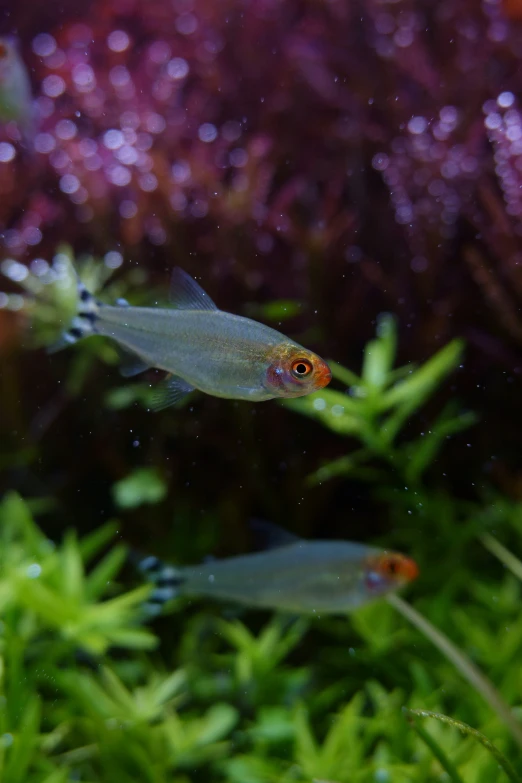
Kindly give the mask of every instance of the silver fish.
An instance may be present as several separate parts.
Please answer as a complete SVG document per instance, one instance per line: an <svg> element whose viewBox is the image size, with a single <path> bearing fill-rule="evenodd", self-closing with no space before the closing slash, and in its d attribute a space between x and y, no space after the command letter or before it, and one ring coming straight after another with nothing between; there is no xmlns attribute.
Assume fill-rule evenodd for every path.
<svg viewBox="0 0 522 783"><path fill-rule="evenodd" d="M164 604L178 596L206 597L239 603L254 607L304 614L341 613L353 610L380 596L398 589L417 577L418 567L414 561L402 554L347 541L307 541L287 534L283 544L271 550L214 561L197 566L178 567L166 564L153 556L143 559L138 567L155 586L147 605L149 612L156 615Z"/></svg>
<svg viewBox="0 0 522 783"><path fill-rule="evenodd" d="M116 340L131 357L121 372L129 377L152 367L165 370L172 375L159 385L153 407L158 410L176 402L194 389L219 397L255 401L306 395L327 385L331 379L330 368L320 357L271 328L250 319L221 311L195 281L180 269L174 269L171 292L172 308L134 307L122 302L120 306L111 306L100 303L79 283L79 311L69 329L64 333L62 344L72 343L91 334L105 335Z"/></svg>

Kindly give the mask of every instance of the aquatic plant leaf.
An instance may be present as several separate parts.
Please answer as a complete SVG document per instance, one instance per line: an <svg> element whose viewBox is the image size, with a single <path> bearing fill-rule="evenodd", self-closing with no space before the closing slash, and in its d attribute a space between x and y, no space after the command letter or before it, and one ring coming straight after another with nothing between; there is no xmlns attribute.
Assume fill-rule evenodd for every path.
<svg viewBox="0 0 522 783"><path fill-rule="evenodd" d="M430 640L453 664L460 672L477 690L501 719L506 724L517 743L522 747L522 726L514 716L511 710L495 687L473 662L460 650L437 628L411 606L395 594L389 594L385 599Z"/></svg>
<svg viewBox="0 0 522 783"><path fill-rule="evenodd" d="M395 361L396 347L396 323L394 317L389 314L381 314L378 319L377 332L377 339L370 341L365 347L361 377L362 381L371 393L379 392L384 389L388 382L388 377Z"/></svg>
<svg viewBox="0 0 522 783"><path fill-rule="evenodd" d="M314 419L341 435L353 435L359 433L364 426L364 421L360 407L356 401L347 395L328 389L324 389L301 398L285 400L282 404L297 412Z"/></svg>
<svg viewBox="0 0 522 783"><path fill-rule="evenodd" d="M494 537L487 533L481 536L482 544L505 565L518 579L522 580L522 561L514 555Z"/></svg>
<svg viewBox="0 0 522 783"><path fill-rule="evenodd" d="M164 481L159 474L154 468L139 468L113 485L112 491L115 503L120 509L131 509L136 508L142 505L159 503L166 497L167 491L167 487Z"/></svg>
<svg viewBox="0 0 522 783"><path fill-rule="evenodd" d="M492 755L512 783L521 783L521 779L516 773L511 764L492 742L480 732L464 723L448 716L427 710L403 708L406 715L412 718L432 718L447 724L457 729L464 734L472 737L485 747ZM456 781L461 779L454 778ZM419 727L416 727L417 732Z"/></svg>

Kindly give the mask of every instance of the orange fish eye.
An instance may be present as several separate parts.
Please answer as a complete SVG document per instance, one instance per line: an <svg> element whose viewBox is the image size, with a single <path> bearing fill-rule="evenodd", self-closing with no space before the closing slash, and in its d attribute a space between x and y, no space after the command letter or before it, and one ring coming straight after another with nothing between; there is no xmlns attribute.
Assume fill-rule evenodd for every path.
<svg viewBox="0 0 522 783"><path fill-rule="evenodd" d="M313 367L311 363L308 359L301 359L293 360L291 367L291 371L295 378L304 378L311 374Z"/></svg>

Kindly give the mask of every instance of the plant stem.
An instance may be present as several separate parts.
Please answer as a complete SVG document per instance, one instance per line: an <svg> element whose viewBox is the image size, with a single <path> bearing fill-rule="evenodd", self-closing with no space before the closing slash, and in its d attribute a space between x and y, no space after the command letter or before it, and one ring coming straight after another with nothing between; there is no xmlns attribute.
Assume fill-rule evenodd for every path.
<svg viewBox="0 0 522 783"><path fill-rule="evenodd" d="M409 604L396 595L390 594L387 598L388 602L429 639L453 664L467 680L483 697L509 729L518 745L522 748L522 727L515 718L511 709L491 682L469 658L445 635Z"/></svg>

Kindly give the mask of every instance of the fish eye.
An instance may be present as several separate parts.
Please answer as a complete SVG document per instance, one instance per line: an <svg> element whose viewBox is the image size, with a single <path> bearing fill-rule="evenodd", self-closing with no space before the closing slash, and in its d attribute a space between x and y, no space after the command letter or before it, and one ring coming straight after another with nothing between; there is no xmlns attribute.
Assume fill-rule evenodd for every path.
<svg viewBox="0 0 522 783"><path fill-rule="evenodd" d="M302 378L307 377L311 373L313 369L312 365L310 361L306 359L297 359L292 363L291 367L291 371L295 378Z"/></svg>

